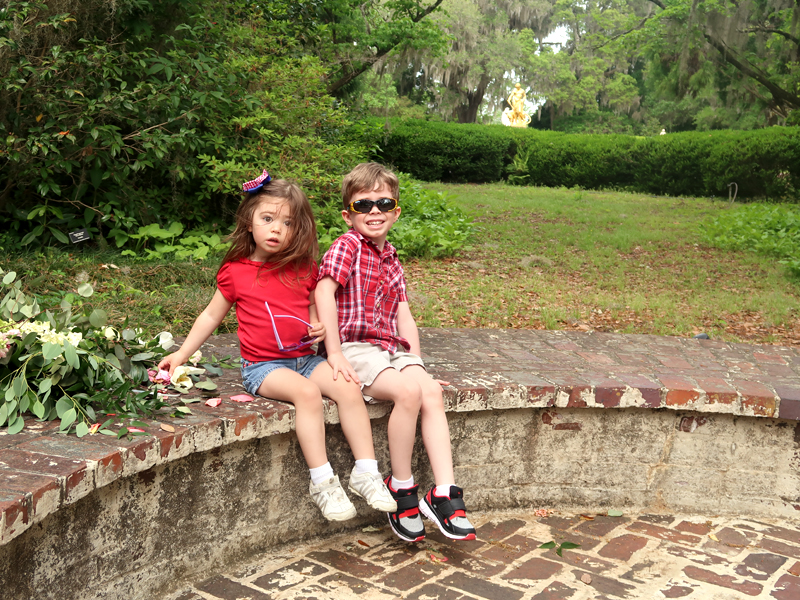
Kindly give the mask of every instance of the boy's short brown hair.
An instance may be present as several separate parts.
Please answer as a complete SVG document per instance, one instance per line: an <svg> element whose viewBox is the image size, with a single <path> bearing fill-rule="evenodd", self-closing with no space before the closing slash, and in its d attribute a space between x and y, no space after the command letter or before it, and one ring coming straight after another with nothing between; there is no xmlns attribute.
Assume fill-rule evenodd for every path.
<svg viewBox="0 0 800 600"><path fill-rule="evenodd" d="M399 199L399 182L397 176L390 170L378 163L371 162L369 163L362 163L353 168L344 178L342 184L342 191L343 209L348 209L354 195L365 190L369 191L386 184L391 190L392 197Z"/></svg>

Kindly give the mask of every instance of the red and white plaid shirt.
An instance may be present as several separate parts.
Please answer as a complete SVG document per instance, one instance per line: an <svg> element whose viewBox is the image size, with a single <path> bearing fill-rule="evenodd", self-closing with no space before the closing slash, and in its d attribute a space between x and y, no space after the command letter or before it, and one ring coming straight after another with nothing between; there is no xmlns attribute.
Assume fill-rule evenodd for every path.
<svg viewBox="0 0 800 600"><path fill-rule="evenodd" d="M342 343L351 342L366 342L378 345L391 353L397 352L399 344L409 351L410 344L398 335L397 320L399 303L408 301L403 270L394 247L386 241L382 252L369 240L352 229L336 240L323 257L319 271L318 279L329 276L340 284L336 294L340 338Z"/></svg>

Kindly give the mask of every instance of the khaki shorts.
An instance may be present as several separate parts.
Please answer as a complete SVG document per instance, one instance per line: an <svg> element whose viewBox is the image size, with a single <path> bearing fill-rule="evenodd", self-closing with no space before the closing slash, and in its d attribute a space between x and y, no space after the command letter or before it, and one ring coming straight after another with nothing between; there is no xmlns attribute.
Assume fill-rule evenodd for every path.
<svg viewBox="0 0 800 600"><path fill-rule="evenodd" d="M341 345L342 352L360 379L362 388L372 385L379 374L386 369L393 368L399 371L410 365L418 365L424 368L424 363L420 357L414 354L399 350L395 353L391 354L380 346L371 343L349 342ZM367 402L371 400L366 395Z"/></svg>

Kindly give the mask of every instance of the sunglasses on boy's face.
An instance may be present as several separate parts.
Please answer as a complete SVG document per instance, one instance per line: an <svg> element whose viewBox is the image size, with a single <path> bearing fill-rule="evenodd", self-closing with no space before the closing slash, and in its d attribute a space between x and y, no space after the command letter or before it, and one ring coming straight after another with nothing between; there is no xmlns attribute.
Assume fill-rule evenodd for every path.
<svg viewBox="0 0 800 600"><path fill-rule="evenodd" d="M398 200L394 198L381 198L376 200L362 199L351 202L349 209L352 212L367 214L371 212L373 207L377 206L381 212L390 212L395 210L398 205Z"/></svg>
<svg viewBox="0 0 800 600"><path fill-rule="evenodd" d="M273 315L273 314L267 301L265 301L265 306L270 317L273 330L275 336L279 351L284 352L289 352L311 346L314 342L315 338L307 335L297 342L288 346L283 345L278 333L275 321L276 318L289 318L294 319L303 323L308 327L312 327L311 324L297 317L290 315Z"/></svg>

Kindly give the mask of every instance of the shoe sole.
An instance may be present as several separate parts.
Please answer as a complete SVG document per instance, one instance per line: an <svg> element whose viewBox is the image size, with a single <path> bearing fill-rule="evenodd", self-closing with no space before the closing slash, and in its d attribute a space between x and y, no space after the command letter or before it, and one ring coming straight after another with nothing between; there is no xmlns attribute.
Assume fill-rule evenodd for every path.
<svg viewBox="0 0 800 600"><path fill-rule="evenodd" d="M352 509L344 513L340 513L331 515L326 515L322 513L325 518L330 521L345 521L351 519L355 517L357 513L353 506Z"/></svg>
<svg viewBox="0 0 800 600"><path fill-rule="evenodd" d="M412 538L404 535L395 528L393 524L391 519L391 515L387 515L390 527L394 534L400 539L407 542L417 542L422 541L425 537L424 533L416 538Z"/></svg>
<svg viewBox="0 0 800 600"><path fill-rule="evenodd" d="M385 512L392 513L397 511L397 506L396 502L391 504L385 504L378 501L373 504L369 503L363 495L359 493L356 489L348 485L348 490L357 496L365 500L372 508L381 512Z"/></svg>
<svg viewBox="0 0 800 600"><path fill-rule="evenodd" d="M476 540L476 534L472 533L461 536L448 531L443 527L438 518L435 517L435 514L432 508L429 504L425 496L419 506L420 510L424 516L435 523L443 535L451 539L459 541Z"/></svg>

